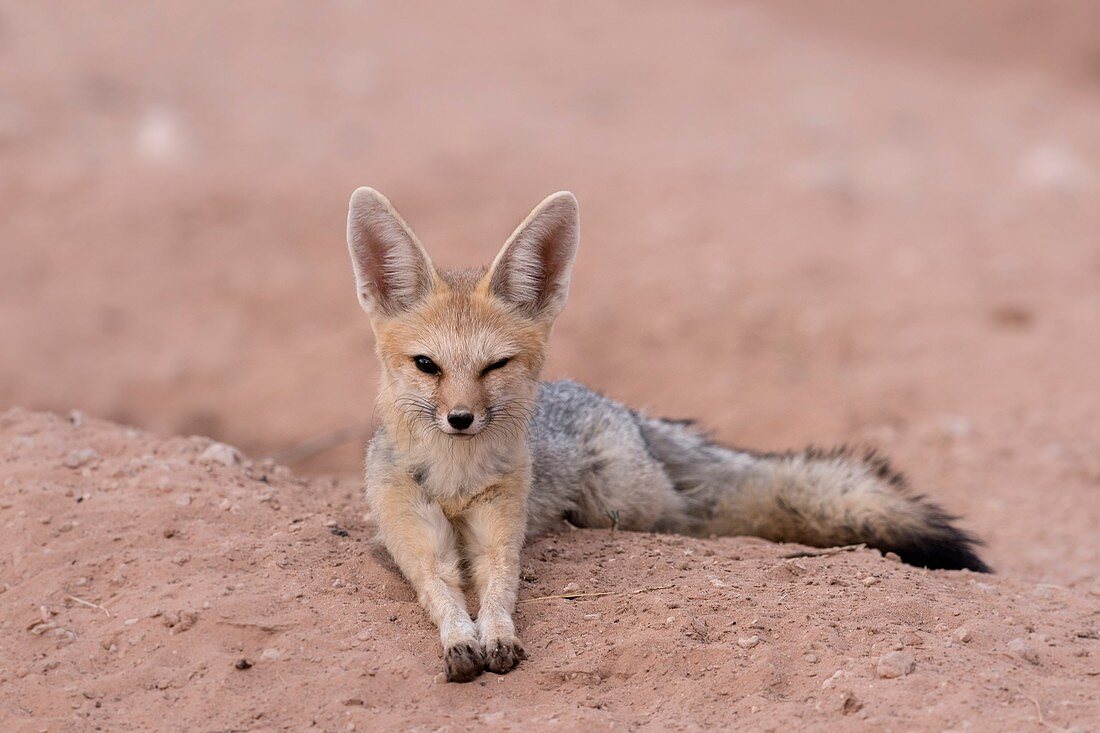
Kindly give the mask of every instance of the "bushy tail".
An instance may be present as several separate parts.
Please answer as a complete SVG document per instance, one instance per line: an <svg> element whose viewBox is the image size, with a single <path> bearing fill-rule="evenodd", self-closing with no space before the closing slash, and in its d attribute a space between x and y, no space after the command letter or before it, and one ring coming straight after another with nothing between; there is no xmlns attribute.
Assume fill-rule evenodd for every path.
<svg viewBox="0 0 1100 733"><path fill-rule="evenodd" d="M903 475L894 470L887 459L872 451L844 448L761 455L713 444L681 423L643 417L639 426L652 453L662 463L677 492L686 500L685 530L698 535L751 535L771 540L825 547L861 543L884 552L893 552L909 564L936 569L968 569L980 572L991 572L974 550L979 540L952 524L956 518L921 496L912 494Z"/></svg>

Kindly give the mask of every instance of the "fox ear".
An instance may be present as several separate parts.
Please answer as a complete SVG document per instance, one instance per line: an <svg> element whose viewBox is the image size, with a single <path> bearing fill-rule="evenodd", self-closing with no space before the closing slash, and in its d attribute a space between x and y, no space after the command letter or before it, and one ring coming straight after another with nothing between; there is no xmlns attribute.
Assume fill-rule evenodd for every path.
<svg viewBox="0 0 1100 733"><path fill-rule="evenodd" d="M579 217L577 200L570 192L562 191L545 198L518 227L500 251L486 276L486 282L491 293L530 317L540 320L553 320L563 309L567 297L572 266L579 243Z"/></svg>
<svg viewBox="0 0 1100 733"><path fill-rule="evenodd" d="M349 207L347 236L360 304L371 315L394 316L412 307L431 292L434 286L435 272L429 257L411 229L382 194L370 187L360 187L352 194Z"/></svg>

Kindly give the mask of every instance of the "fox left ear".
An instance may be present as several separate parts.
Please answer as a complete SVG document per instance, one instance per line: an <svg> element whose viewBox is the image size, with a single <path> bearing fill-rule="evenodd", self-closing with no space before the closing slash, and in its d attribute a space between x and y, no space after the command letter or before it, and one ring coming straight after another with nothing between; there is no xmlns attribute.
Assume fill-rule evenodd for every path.
<svg viewBox="0 0 1100 733"><path fill-rule="evenodd" d="M410 228L382 194L368 187L361 187L354 192L350 200L347 236L360 304L372 316L392 317L410 309L433 291L436 277L430 258Z"/></svg>
<svg viewBox="0 0 1100 733"><path fill-rule="evenodd" d="M498 254L484 280L492 294L511 305L526 315L537 320L554 320L564 307L568 292L572 266L579 243L579 214L577 201L573 194L563 190L544 199L518 227Z"/></svg>

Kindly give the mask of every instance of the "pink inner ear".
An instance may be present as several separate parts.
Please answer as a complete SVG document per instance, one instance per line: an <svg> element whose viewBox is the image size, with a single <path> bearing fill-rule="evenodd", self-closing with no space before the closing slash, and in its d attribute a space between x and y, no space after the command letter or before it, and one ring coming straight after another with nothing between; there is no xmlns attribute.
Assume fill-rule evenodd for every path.
<svg viewBox="0 0 1100 733"><path fill-rule="evenodd" d="M349 214L349 245L358 280L359 292L364 302L390 315L394 315L416 304L431 291L433 283L433 270L429 260L409 228L381 195L371 191L361 194L358 190L353 198Z"/></svg>
<svg viewBox="0 0 1100 733"><path fill-rule="evenodd" d="M563 305L567 293L570 271L577 247L577 225L575 200L571 196L555 198L544 203L512 239L500 257L492 276L491 287L497 296L513 304L533 317L556 316Z"/></svg>

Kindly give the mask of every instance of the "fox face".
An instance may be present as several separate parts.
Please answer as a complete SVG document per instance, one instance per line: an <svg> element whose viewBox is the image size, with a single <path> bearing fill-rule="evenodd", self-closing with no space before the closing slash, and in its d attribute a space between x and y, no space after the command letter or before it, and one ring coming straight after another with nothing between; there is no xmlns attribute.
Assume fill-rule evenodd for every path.
<svg viewBox="0 0 1100 733"><path fill-rule="evenodd" d="M551 327L566 300L572 263L577 249L579 228L576 199L569 193L559 193L545 199L513 233L490 266L477 270L438 272L411 229L380 193L364 187L354 193L349 210L348 238L360 303L369 316L376 338L376 352L383 371L380 401L384 420L392 427L422 439L466 443L492 436L521 437L534 406Z"/></svg>

